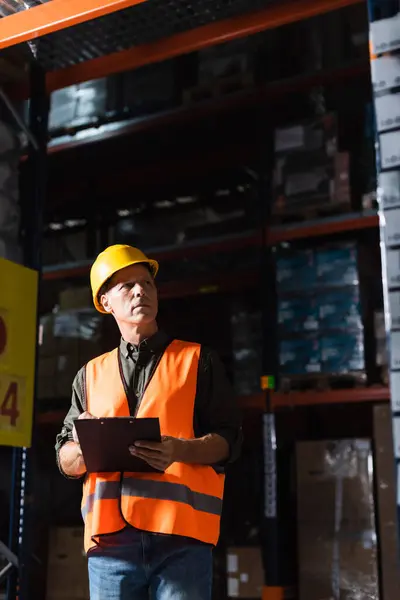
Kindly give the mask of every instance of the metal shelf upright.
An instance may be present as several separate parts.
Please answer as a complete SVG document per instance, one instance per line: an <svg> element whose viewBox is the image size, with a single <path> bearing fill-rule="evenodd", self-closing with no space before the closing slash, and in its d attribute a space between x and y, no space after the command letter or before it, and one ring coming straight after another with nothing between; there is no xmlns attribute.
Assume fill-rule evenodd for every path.
<svg viewBox="0 0 400 600"><path fill-rule="evenodd" d="M385 310L385 319L389 351L392 419L395 457L395 465L397 480L398 548L400 553L400 317L399 313L400 287L400 274L399 270L400 250L399 224L400 220L400 136L399 85L400 69L399 65L400 47L400 8L398 0L368 0L368 6L370 29L370 57L372 81L374 96L375 118L377 149L378 195L381 240L382 274Z"/></svg>
<svg viewBox="0 0 400 600"><path fill-rule="evenodd" d="M43 226L43 209L47 179L47 128L49 108L49 99L46 91L44 70L34 62L30 67L30 79L31 95L29 115L29 130L34 141L28 148L28 161L30 185L24 187L21 202L21 235L23 242L23 264L41 273L41 237ZM19 571L10 570L7 589L7 600L32 598L32 571L33 567L32 552L32 531L35 521L35 504L30 500L32 492L32 462L35 440L35 409L33 415L32 448L13 448L10 512L9 547L19 560Z"/></svg>

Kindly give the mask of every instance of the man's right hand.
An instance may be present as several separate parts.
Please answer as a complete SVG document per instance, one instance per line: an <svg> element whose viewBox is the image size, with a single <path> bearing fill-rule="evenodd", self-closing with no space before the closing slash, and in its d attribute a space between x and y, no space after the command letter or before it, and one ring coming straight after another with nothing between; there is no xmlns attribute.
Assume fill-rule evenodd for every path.
<svg viewBox="0 0 400 600"><path fill-rule="evenodd" d="M87 411L84 411L78 418L78 420L85 419L95 419L97 418ZM79 440L75 426L74 424L72 432L74 442L79 445Z"/></svg>

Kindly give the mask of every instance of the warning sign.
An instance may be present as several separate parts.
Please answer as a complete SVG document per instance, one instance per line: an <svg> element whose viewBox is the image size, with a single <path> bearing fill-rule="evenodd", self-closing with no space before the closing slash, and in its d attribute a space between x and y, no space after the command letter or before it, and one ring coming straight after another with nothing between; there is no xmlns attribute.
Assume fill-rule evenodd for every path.
<svg viewBox="0 0 400 600"><path fill-rule="evenodd" d="M35 363L37 332L37 322L36 324L38 276L37 272L0 258L0 445L27 447L31 444L33 409Z"/></svg>

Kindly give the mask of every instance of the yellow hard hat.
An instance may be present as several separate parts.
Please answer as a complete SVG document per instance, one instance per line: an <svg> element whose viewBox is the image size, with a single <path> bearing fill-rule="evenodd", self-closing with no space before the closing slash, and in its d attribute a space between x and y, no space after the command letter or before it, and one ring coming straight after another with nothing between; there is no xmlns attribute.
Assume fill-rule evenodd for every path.
<svg viewBox="0 0 400 600"><path fill-rule="evenodd" d="M90 274L90 278L93 300L95 306L98 311L102 313L106 312L100 302L99 293L102 286L118 271L129 266L140 263L144 263L148 265L154 277L156 276L159 266L157 261L147 258L145 254L140 250L131 246L118 244L109 247L99 254L92 266Z"/></svg>

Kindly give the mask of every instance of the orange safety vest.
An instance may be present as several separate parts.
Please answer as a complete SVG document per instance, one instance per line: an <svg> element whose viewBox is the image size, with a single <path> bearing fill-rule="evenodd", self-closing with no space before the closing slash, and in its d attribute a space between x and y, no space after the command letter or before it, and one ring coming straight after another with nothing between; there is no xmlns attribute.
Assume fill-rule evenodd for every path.
<svg viewBox="0 0 400 600"><path fill-rule="evenodd" d="M209 466L174 463L163 473L87 473L84 484L82 504L82 513L85 524L85 552L97 544L100 536L120 531L129 525L144 531L185 536L215 545L219 539L220 523L225 477ZM166 349L145 391L137 413L137 417L159 417L161 434L184 439L195 438L193 424L200 345L175 340ZM86 390L87 410L98 418L130 416L129 406L124 387L119 359L119 350L116 349L89 362L86 367Z"/></svg>

